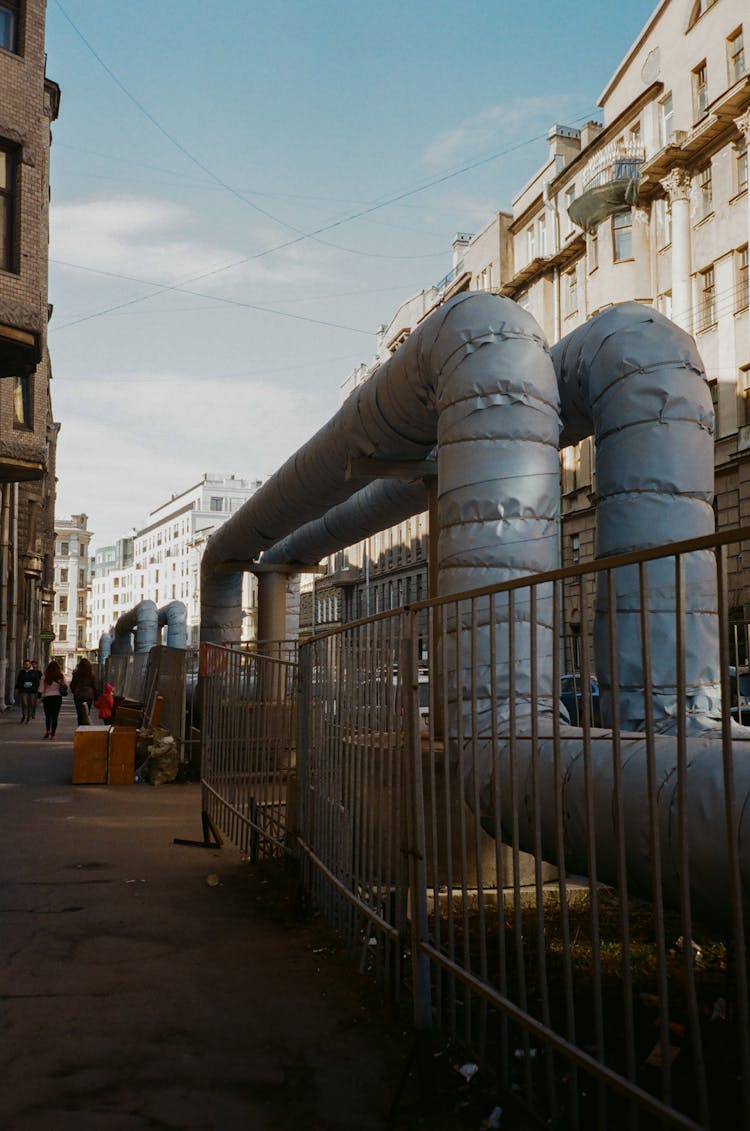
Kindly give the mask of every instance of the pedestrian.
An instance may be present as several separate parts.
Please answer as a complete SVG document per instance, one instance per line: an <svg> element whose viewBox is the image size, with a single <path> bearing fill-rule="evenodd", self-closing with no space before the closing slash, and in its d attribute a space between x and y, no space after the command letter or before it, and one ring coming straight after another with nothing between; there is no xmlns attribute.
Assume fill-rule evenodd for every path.
<svg viewBox="0 0 750 1131"><path fill-rule="evenodd" d="M15 688L18 693L22 714L21 723L29 723L33 716L41 674L33 668L31 660L25 659L16 679Z"/></svg>
<svg viewBox="0 0 750 1131"><path fill-rule="evenodd" d="M56 729L62 701L62 697L68 693L68 688L65 682L64 674L58 662L54 660L48 664L39 686L39 693L44 711L46 730L44 739L55 739Z"/></svg>
<svg viewBox="0 0 750 1131"><path fill-rule="evenodd" d="M32 659L31 664L31 669L35 674L37 682L37 686L41 682L43 675L42 671L39 666L37 659ZM32 719L34 719L36 714L38 695L35 695L32 710Z"/></svg>
<svg viewBox="0 0 750 1131"><path fill-rule="evenodd" d="M70 686L73 696L77 714L77 722L79 726L90 725L90 712L94 701L99 694L91 663L87 658L80 658L70 681Z"/></svg>
<svg viewBox="0 0 750 1131"><path fill-rule="evenodd" d="M96 700L94 705L97 709L101 723L110 723L114 710L114 689L113 685L107 682L102 693Z"/></svg>

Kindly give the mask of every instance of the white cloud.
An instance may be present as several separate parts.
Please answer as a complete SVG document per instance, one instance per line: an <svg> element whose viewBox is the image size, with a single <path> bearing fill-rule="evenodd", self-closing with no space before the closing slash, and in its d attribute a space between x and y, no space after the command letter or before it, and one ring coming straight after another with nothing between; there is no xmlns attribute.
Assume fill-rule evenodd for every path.
<svg viewBox="0 0 750 1131"><path fill-rule="evenodd" d="M432 169L446 169L492 153L517 140L534 136L565 116L574 101L571 95L560 96L518 97L500 105L491 106L465 119L452 128L436 136L425 151L423 157L424 163Z"/></svg>
<svg viewBox="0 0 750 1131"><path fill-rule="evenodd" d="M116 274L156 283L169 284L195 278L197 290L212 290L219 286L257 283L286 285L292 282L306 282L320 277L320 249L316 247L314 258L310 248L295 244L268 258L252 259L254 252L284 242L276 232L247 233L249 248L226 247L195 236L201 219L189 209L173 202L145 197L123 197L112 199L67 202L52 206L50 252L53 264L71 264L89 271ZM87 276L77 271L75 280L84 285ZM94 274L95 285L101 289L101 282ZM237 263L229 272L223 269Z"/></svg>
<svg viewBox="0 0 750 1131"><path fill-rule="evenodd" d="M155 373L135 378L125 373L100 382L70 379L55 390L56 417L63 422L59 439L58 462L66 468L59 485L57 514L87 513L96 547L125 536L129 527L145 525L148 513L174 493L187 489L207 471L234 473L250 479L266 478L334 412L337 404L325 404L319 389L291 390L261 381L187 379L174 374Z"/></svg>

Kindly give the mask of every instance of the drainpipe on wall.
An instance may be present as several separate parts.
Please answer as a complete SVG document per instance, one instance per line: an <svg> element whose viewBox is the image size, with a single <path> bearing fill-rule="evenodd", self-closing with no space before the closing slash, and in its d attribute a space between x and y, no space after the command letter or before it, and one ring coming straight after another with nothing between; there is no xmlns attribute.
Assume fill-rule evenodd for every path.
<svg viewBox="0 0 750 1131"><path fill-rule="evenodd" d="M9 642L8 635L9 621L8 617L9 603L10 514L11 496L11 484L6 484L2 489L2 505L0 513L0 710L5 711L10 707L12 701L8 695Z"/></svg>
<svg viewBox="0 0 750 1131"><path fill-rule="evenodd" d="M11 576L12 596L9 608L9 639L8 660L13 676L19 667L17 635L18 623L18 514L19 489L18 483L12 483L11 521Z"/></svg>

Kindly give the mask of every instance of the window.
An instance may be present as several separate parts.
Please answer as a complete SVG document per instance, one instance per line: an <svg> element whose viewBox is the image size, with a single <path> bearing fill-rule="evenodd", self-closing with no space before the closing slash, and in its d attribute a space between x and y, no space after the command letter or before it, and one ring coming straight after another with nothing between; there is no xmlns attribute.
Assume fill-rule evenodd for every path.
<svg viewBox="0 0 750 1131"><path fill-rule="evenodd" d="M82 648L84 644L83 631L83 626L79 625L77 628L77 647Z"/></svg>
<svg viewBox="0 0 750 1131"><path fill-rule="evenodd" d="M700 323L699 328L704 330L712 326L715 322L715 289L714 270L712 266L700 274L699 278L700 298Z"/></svg>
<svg viewBox="0 0 750 1131"><path fill-rule="evenodd" d="M569 215L569 209L575 199L576 195L575 186L572 186L566 190L564 196L566 220L566 236L574 231L574 225Z"/></svg>
<svg viewBox="0 0 750 1131"><path fill-rule="evenodd" d="M748 160L747 145L737 151L736 166L737 194L747 191L748 185Z"/></svg>
<svg viewBox="0 0 750 1131"><path fill-rule="evenodd" d="M543 256L548 254L547 239L547 230L546 217L542 216L539 220L539 254Z"/></svg>
<svg viewBox="0 0 750 1131"><path fill-rule="evenodd" d="M728 79L729 85L732 85L740 79L745 70L744 47L743 31L740 26L727 40L727 59Z"/></svg>
<svg viewBox="0 0 750 1131"><path fill-rule="evenodd" d="M570 315L578 310L577 282L577 272L575 269L565 274L565 316Z"/></svg>
<svg viewBox="0 0 750 1131"><path fill-rule="evenodd" d="M672 318L672 296L671 292L665 292L657 298L657 308L663 315L671 320Z"/></svg>
<svg viewBox="0 0 750 1131"><path fill-rule="evenodd" d="M588 269L590 273L598 268L598 232L593 232L588 234L587 241L587 247Z"/></svg>
<svg viewBox="0 0 750 1131"><path fill-rule="evenodd" d="M209 507L210 511L215 512L222 511L223 507L223 499L220 497L210 497L210 505Z"/></svg>
<svg viewBox="0 0 750 1131"><path fill-rule="evenodd" d="M711 165L709 164L698 173L697 184L697 205L698 219L701 220L708 216L713 210L712 172Z"/></svg>
<svg viewBox="0 0 750 1131"><path fill-rule="evenodd" d="M658 245L660 248L668 246L672 240L672 207L670 198L666 197L656 201L656 224Z"/></svg>
<svg viewBox="0 0 750 1131"><path fill-rule="evenodd" d="M78 584L79 588L84 588L86 583L85 580L85 570L81 569L80 568L79 573Z"/></svg>
<svg viewBox="0 0 750 1131"><path fill-rule="evenodd" d="M737 282L737 297L736 310L742 310L747 308L750 304L750 295L748 273L748 247L747 245L737 251L736 260Z"/></svg>
<svg viewBox="0 0 750 1131"><path fill-rule="evenodd" d="M573 534L571 537L571 544L572 562L575 564L579 562L580 558L580 534Z"/></svg>
<svg viewBox="0 0 750 1131"><path fill-rule="evenodd" d="M660 142L662 147L667 146L671 141L674 135L674 121L672 96L670 92L660 101Z"/></svg>
<svg viewBox="0 0 750 1131"><path fill-rule="evenodd" d="M738 375L738 393L740 402L738 415L739 419L739 424L745 426L750 425L750 366L740 368Z"/></svg>
<svg viewBox="0 0 750 1131"><path fill-rule="evenodd" d="M16 53L18 49L18 0L1 0L0 5L0 48Z"/></svg>
<svg viewBox="0 0 750 1131"><path fill-rule="evenodd" d="M59 612L63 613L68 611L68 597L65 595L61 595L59 598Z"/></svg>
<svg viewBox="0 0 750 1131"><path fill-rule="evenodd" d="M613 251L613 258L615 262L632 259L632 213L628 211L614 215L612 221Z"/></svg>
<svg viewBox="0 0 750 1131"><path fill-rule="evenodd" d="M61 642L67 642L67 625L63 624L58 626L57 639Z"/></svg>
<svg viewBox="0 0 750 1131"><path fill-rule="evenodd" d="M60 542L60 552L61 556L69 556L69 542Z"/></svg>
<svg viewBox="0 0 750 1131"><path fill-rule="evenodd" d="M693 106L694 116L696 120L704 116L707 111L708 105L708 97L707 68L704 60L692 73Z"/></svg>
<svg viewBox="0 0 750 1131"><path fill-rule="evenodd" d="M688 23L688 30L690 30L701 17L709 10L713 7L717 0L695 0Z"/></svg>
<svg viewBox="0 0 750 1131"><path fill-rule="evenodd" d="M15 234L17 187L17 155L11 148L0 145L0 270L16 272L16 238Z"/></svg>
<svg viewBox="0 0 750 1131"><path fill-rule="evenodd" d="M718 386L718 380L709 378L708 382L714 413L714 435L719 435L719 409Z"/></svg>
<svg viewBox="0 0 750 1131"><path fill-rule="evenodd" d="M13 427L17 429L33 429L33 378L29 376L13 377Z"/></svg>
<svg viewBox="0 0 750 1131"><path fill-rule="evenodd" d="M526 230L526 254L527 262L529 263L534 259L535 253L535 239L534 226L533 224Z"/></svg>
<svg viewBox="0 0 750 1131"><path fill-rule="evenodd" d="M61 568L60 573L60 583L68 583L68 568Z"/></svg>

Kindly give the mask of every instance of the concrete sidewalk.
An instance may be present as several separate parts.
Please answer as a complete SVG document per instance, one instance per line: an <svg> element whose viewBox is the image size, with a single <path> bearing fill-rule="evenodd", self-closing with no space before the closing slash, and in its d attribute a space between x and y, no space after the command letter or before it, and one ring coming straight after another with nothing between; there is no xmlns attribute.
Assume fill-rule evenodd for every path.
<svg viewBox="0 0 750 1131"><path fill-rule="evenodd" d="M56 743L44 742L41 709L32 724L22 726L18 708L0 715L0 1034L0 1126L6 1131L98 1131L155 1128L279 1131L381 1130L408 1053L408 1037L396 1020L392 1022L367 981L357 975L333 940L317 923L295 923L275 906L282 897L231 848L209 850L174 845L174 837L201 837L199 785L94 787L70 785L75 709L65 700ZM421 1119L405 1111L392 1126L418 1126Z"/></svg>

